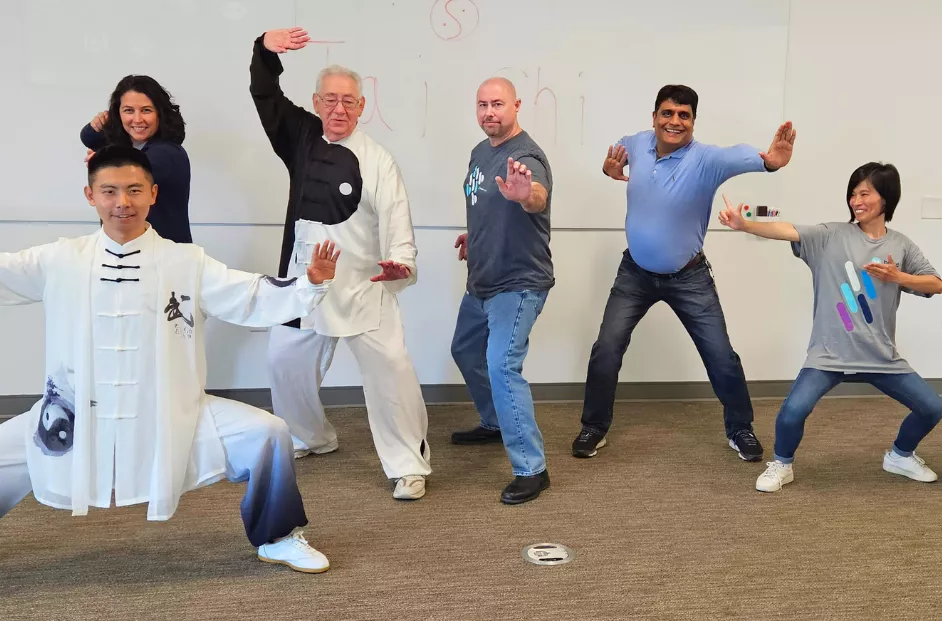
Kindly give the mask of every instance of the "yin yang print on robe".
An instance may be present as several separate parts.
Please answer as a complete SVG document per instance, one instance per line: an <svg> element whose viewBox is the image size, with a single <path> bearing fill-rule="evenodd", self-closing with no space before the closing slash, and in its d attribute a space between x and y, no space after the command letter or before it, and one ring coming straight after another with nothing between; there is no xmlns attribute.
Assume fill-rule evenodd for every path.
<svg viewBox="0 0 942 621"><path fill-rule="evenodd" d="M302 219L329 225L336 225L346 221L357 211L362 195L362 179L359 160L351 150L342 145L322 142L313 150L302 181L294 220Z"/></svg>
<svg viewBox="0 0 942 621"><path fill-rule="evenodd" d="M45 454L52 456L64 455L72 449L74 436L75 410L67 385L59 386L52 377L48 377L41 407L39 422L35 436L35 441Z"/></svg>

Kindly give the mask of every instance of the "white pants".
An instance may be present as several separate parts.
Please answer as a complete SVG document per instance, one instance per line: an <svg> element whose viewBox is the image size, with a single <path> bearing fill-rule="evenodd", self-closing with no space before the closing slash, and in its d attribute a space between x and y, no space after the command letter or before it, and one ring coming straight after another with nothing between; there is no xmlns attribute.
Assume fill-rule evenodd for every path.
<svg viewBox="0 0 942 621"><path fill-rule="evenodd" d="M240 402L209 396L205 402L213 418L227 456L227 476L230 481L249 481L240 507L246 533L253 545L258 546L289 534L294 528L304 526L307 522L295 476L292 441L285 422L264 411ZM0 516L6 514L30 492L32 487L27 466L26 446L29 417L25 413L0 424Z"/></svg>
<svg viewBox="0 0 942 621"><path fill-rule="evenodd" d="M397 301L384 302L379 329L344 338L354 355L362 375L366 409L375 447L386 476L390 478L399 478L408 475L427 475L431 473L429 448L426 438L428 426L427 411L417 376L407 350ZM278 326L271 329L269 345L269 364L273 412L287 422L297 448L325 453L337 447L337 433L326 417L319 390L331 362L339 338L322 335L312 330Z"/></svg>

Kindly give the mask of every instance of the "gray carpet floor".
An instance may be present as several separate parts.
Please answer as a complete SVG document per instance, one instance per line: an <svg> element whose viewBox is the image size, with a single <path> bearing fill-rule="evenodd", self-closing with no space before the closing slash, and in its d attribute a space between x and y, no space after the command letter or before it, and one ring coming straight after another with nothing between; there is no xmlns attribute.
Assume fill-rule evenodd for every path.
<svg viewBox="0 0 942 621"><path fill-rule="evenodd" d="M538 500L514 508L498 503L498 494L511 477L502 446L460 447L448 444L450 431L474 425L477 416L469 406L430 407L430 437L434 470L425 499L411 503L394 501L373 449L363 409L332 409L330 416L340 432L340 451L296 462L310 522L306 538L331 559L331 569L323 575L305 575L257 561L237 515L243 485L222 483L184 495L179 512L166 523L146 523L144 506L94 511L84 519L38 505L31 496L0 521L0 619L378 619L439 620L490 619L796 620L813 619L942 619L942 487L885 474L880 462L905 411L886 398L825 400L810 418L795 467L796 481L777 494L759 494L753 486L765 463L744 463L724 442L720 405L714 402L618 403L609 445L594 459L580 461L569 456L569 444L579 429L577 404L540 404L537 416L545 437L552 485ZM575 551L572 563L553 568L524 563L521 548L536 542L560 542ZM770 457L777 401L756 401L757 431ZM938 471L942 471L942 441L937 430L918 451Z"/></svg>

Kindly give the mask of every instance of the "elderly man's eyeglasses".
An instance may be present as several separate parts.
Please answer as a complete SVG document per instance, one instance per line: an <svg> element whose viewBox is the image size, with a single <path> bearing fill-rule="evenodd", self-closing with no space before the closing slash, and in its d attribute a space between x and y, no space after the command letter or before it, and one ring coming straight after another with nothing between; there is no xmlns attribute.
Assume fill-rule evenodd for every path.
<svg viewBox="0 0 942 621"><path fill-rule="evenodd" d="M341 103L345 109L350 110L354 109L360 104L360 98L355 98L350 96L346 96L342 98L339 98L335 95L331 94L323 95L317 95L328 108L332 109Z"/></svg>

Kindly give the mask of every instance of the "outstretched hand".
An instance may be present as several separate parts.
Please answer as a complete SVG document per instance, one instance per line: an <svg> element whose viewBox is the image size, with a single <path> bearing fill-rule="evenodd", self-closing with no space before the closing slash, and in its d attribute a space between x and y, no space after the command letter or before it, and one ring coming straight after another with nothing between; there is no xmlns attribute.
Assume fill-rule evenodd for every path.
<svg viewBox="0 0 942 621"><path fill-rule="evenodd" d="M738 207L734 207L724 193L723 198L726 208L718 213L718 218L720 223L734 230L744 230L745 226L745 221L741 214L744 206L741 202Z"/></svg>
<svg viewBox="0 0 942 621"><path fill-rule="evenodd" d="M390 260L378 261L378 265L383 269L382 273L371 278L371 282L391 281L404 279L409 277L410 271L408 266Z"/></svg>
<svg viewBox="0 0 942 621"><path fill-rule="evenodd" d="M332 280L335 276L336 266L340 253L339 249L335 250L335 243L328 241L322 245L316 243L311 258L311 262L306 271L309 282L316 285L322 284L325 280Z"/></svg>
<svg viewBox="0 0 942 621"><path fill-rule="evenodd" d="M760 156L767 166L767 168L773 171L783 167L789 163L792 155L794 143L797 133L793 128L790 120L780 126L777 131L767 152L760 152Z"/></svg>
<svg viewBox="0 0 942 621"><path fill-rule="evenodd" d="M507 200L524 203L530 199L532 191L531 171L524 165L508 157L506 177L506 181L499 176L496 177L496 181L499 191Z"/></svg>
<svg viewBox="0 0 942 621"><path fill-rule="evenodd" d="M266 49L275 53L284 53L289 50L296 50L304 48L310 40L307 31L300 27L295 27L286 29L270 30L265 33L263 39L263 44Z"/></svg>

